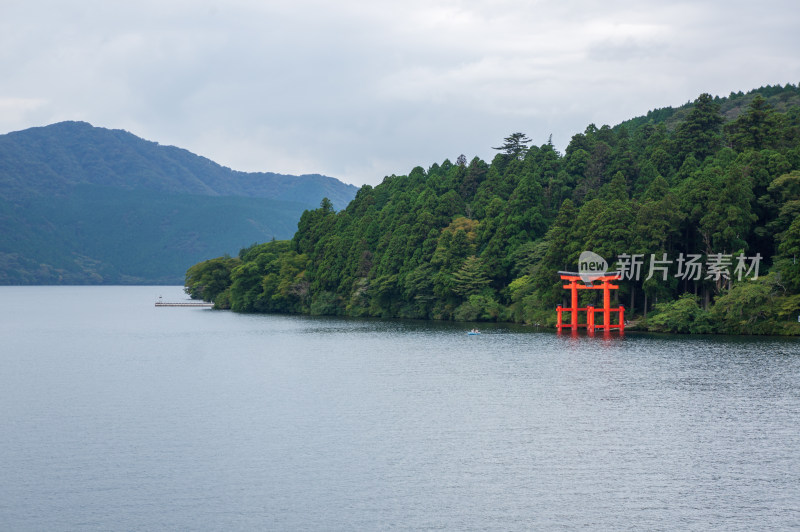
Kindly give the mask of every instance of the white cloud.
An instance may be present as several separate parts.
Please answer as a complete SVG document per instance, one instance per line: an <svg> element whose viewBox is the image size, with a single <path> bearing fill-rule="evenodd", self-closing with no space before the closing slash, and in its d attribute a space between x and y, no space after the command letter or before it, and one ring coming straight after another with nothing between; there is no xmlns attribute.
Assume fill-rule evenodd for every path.
<svg viewBox="0 0 800 532"><path fill-rule="evenodd" d="M5 123L11 126L11 129L23 129L36 120L36 116L41 109L47 105L47 100L42 98L6 98L0 97L0 115Z"/></svg>
<svg viewBox="0 0 800 532"><path fill-rule="evenodd" d="M0 9L0 133L67 119L82 119L104 127L123 128L148 139L180 146L236 169L299 173L324 173L355 183L379 183L383 176L465 154L492 158L491 147L511 131L524 131L540 144L551 134L558 148L592 122L613 124L657 107L682 104L704 92L723 95L764 85L800 81L799 12L789 0L677 2L645 2L421 0L329 3L318 0L273 1L237 0L233 2L164 0L65 3L40 0L9 0Z"/></svg>

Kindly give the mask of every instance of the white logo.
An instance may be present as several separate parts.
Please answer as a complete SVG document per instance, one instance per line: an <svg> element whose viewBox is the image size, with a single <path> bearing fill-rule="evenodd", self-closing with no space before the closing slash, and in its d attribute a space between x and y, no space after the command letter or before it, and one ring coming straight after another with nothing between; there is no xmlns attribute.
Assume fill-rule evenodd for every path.
<svg viewBox="0 0 800 532"><path fill-rule="evenodd" d="M591 285L593 279L606 274L608 267L607 261L599 255L590 251L584 251L579 255L578 271L579 275L586 285Z"/></svg>

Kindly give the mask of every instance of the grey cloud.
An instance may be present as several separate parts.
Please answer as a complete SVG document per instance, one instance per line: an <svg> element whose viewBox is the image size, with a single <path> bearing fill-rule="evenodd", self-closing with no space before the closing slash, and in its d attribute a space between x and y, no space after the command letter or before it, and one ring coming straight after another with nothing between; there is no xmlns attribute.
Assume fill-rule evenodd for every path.
<svg viewBox="0 0 800 532"><path fill-rule="evenodd" d="M521 3L446 0L373 2L271 1L193 2L178 0L76 3L13 0L0 8L0 133L67 119L82 119L104 127L123 128L151 140L181 146L236 169L328 174L356 184L380 182L383 176L465 154L490 159L494 153L490 148L511 131L524 131L539 144L551 135L559 149L591 122L613 124L653 108L681 104L704 92L725 94L766 84L800 81L798 24L800 15L793 2L774 0L762 2L591 2L584 0Z"/></svg>

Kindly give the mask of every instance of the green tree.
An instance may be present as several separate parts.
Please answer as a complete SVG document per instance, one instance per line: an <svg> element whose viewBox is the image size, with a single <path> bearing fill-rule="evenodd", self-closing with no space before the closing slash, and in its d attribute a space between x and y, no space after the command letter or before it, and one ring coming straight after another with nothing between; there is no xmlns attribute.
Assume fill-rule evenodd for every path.
<svg viewBox="0 0 800 532"><path fill-rule="evenodd" d="M460 296L465 297L482 292L489 284L489 279L485 273L484 266L480 258L473 256L469 256L464 261L460 269L453 274L453 291Z"/></svg>
<svg viewBox="0 0 800 532"><path fill-rule="evenodd" d="M326 197L325 197L321 200L320 204L320 208L325 215L330 214L334 212L334 208L332 202Z"/></svg>
<svg viewBox="0 0 800 532"><path fill-rule="evenodd" d="M763 96L757 94L748 107L747 111L740 116L736 120L725 125L724 130L731 147L738 151L751 150L759 150L769 147L777 147L784 144L786 135L783 115L776 112Z"/></svg>
<svg viewBox="0 0 800 532"><path fill-rule="evenodd" d="M687 333L698 333L705 334L713 332L708 312L699 305L698 298L690 294L685 294L673 302L661 303L656 306L656 314L648 319L647 323L649 331L662 332Z"/></svg>
<svg viewBox="0 0 800 532"><path fill-rule="evenodd" d="M238 258L220 257L196 264L188 269L185 278L185 291L194 299L201 299L205 301L215 301L219 295L229 288L231 284L231 271L241 263Z"/></svg>
<svg viewBox="0 0 800 532"><path fill-rule="evenodd" d="M669 188L666 180L658 175L651 183L636 210L632 253L642 254L646 256L651 255L655 258L662 259L664 254L669 254L674 248L674 243L680 236L681 224L685 216L681 211L677 197ZM659 272L654 272L654 276L643 281L642 288L644 293L643 314L646 319L648 310L648 301L664 300L676 286L676 280L674 276L668 275L666 281L662 273L659 279Z"/></svg>
<svg viewBox="0 0 800 532"><path fill-rule="evenodd" d="M779 243L779 256L781 260L779 266L782 278L782 282L794 293L800 293L800 215L791 224L788 229L777 236Z"/></svg>
<svg viewBox="0 0 800 532"><path fill-rule="evenodd" d="M709 94L703 93L695 100L692 108L686 120L677 127L675 135L675 141L679 161L683 161L688 155L693 155L697 160L702 161L708 156L713 155L721 145L721 127L723 119L720 113L720 106Z"/></svg>
<svg viewBox="0 0 800 532"><path fill-rule="evenodd" d="M536 290L540 295L541 306L554 306L562 297L562 284L558 276L557 271L574 271L577 265L578 256L582 250L582 242L577 241L577 235L574 231L577 215L577 211L572 201L568 199L563 202L556 218L544 238L545 251L533 277Z"/></svg>
<svg viewBox="0 0 800 532"><path fill-rule="evenodd" d="M775 300L781 295L772 274L761 277L757 280L746 280L734 284L730 290L718 297L710 311L709 317L714 321L718 332L730 334L774 334L777 325L775 321L776 309Z"/></svg>
<svg viewBox="0 0 800 532"><path fill-rule="evenodd" d="M752 183L747 168L733 166L728 169L717 181L704 201L704 213L699 222L699 228L707 253L731 252L746 246L750 230L757 217L753 214L751 204L753 200Z"/></svg>
<svg viewBox="0 0 800 532"><path fill-rule="evenodd" d="M499 150L509 157L517 159L523 159L527 150L527 145L532 141L524 133L516 132L505 138L503 145L492 149Z"/></svg>

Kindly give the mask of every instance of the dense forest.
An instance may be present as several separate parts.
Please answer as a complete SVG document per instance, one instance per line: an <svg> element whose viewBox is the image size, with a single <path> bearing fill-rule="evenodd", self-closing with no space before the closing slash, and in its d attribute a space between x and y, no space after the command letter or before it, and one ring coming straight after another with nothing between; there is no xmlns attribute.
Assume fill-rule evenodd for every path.
<svg viewBox="0 0 800 532"><path fill-rule="evenodd" d="M471 321L502 321L554 325L556 305L567 301L557 271L576 271L582 251L593 251L608 260L610 267L628 271L616 296L637 328L655 331L750 334L800 334L800 116L800 86L770 86L721 98L705 94L679 108L660 109L613 127L591 125L573 137L562 155L549 142L537 147L521 132L504 139L491 163L462 156L427 168L416 167L406 176L388 176L377 187L363 186L346 209L338 212L324 199L318 209L304 211L292 240L269 242L242 249L238 257L219 257L194 265L186 274L186 290L192 297L215 301L217 307L243 312L269 312ZM595 290L584 290L582 306L594 302ZM641 272L629 267L641 258ZM688 272L690 263L701 266Z"/></svg>

